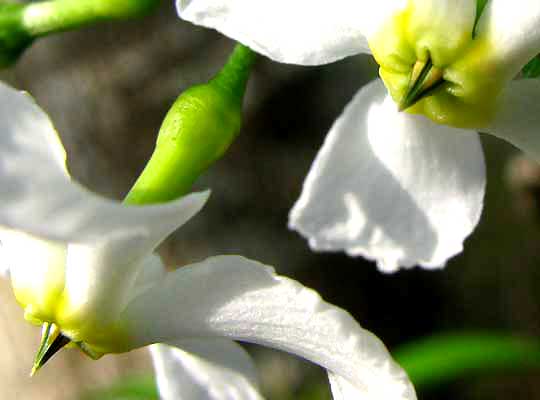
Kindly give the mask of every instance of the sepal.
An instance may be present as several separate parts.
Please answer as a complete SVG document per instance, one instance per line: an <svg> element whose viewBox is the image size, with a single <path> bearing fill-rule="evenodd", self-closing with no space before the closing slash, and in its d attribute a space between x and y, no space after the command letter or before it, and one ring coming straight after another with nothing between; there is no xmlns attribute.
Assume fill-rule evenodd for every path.
<svg viewBox="0 0 540 400"><path fill-rule="evenodd" d="M71 342L69 338L63 335L59 328L54 324L47 322L43 324L41 342L37 353L35 359L31 373L31 377L49 360L60 350Z"/></svg>

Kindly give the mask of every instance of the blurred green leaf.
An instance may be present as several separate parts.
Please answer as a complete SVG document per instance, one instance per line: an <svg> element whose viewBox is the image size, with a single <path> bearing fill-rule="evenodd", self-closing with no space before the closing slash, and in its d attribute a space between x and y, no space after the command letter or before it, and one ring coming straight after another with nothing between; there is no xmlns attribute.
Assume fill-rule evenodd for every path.
<svg viewBox="0 0 540 400"><path fill-rule="evenodd" d="M404 345L393 352L393 356L406 371L417 389L423 389L447 383L460 378L496 373L519 372L532 369L540 369L540 342L531 338L518 337L513 335L488 333L466 332L468 333L448 333L427 337ZM83 396L80 400L159 400L156 384L152 375L125 379L107 388L93 391ZM308 400L324 400L331 399L327 383L316 382L305 385L295 395L295 399Z"/></svg>
<svg viewBox="0 0 540 400"><path fill-rule="evenodd" d="M540 76L540 55L538 55L535 57L525 65L522 70L523 75L527 78L536 78Z"/></svg>
<svg viewBox="0 0 540 400"><path fill-rule="evenodd" d="M126 378L106 388L92 391L82 396L81 400L159 400L159 397L156 384L153 376L143 376L141 377L136 377Z"/></svg>
<svg viewBox="0 0 540 400"><path fill-rule="evenodd" d="M443 334L429 337L404 345L393 353L394 357L406 371L416 387L424 389L431 386L438 385L463 377L487 373L521 371L529 369L540 369L540 343L535 340L502 334L482 333L457 333L453 334Z"/></svg>

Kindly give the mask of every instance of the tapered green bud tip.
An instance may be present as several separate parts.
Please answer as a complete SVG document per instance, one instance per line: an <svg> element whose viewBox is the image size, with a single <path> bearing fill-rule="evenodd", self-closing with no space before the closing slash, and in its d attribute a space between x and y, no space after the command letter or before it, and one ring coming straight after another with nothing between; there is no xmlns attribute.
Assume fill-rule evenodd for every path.
<svg viewBox="0 0 540 400"><path fill-rule="evenodd" d="M164 119L157 139L155 151L145 169L125 199L125 203L138 205L167 202L178 198L190 192L195 181L202 174L225 153L239 132L241 123L241 106L236 97L232 96L228 89L212 83L192 87L184 92L175 102Z"/></svg>
<svg viewBox="0 0 540 400"><path fill-rule="evenodd" d="M34 376L40 368L60 350L72 341L69 338L63 335L58 327L54 324L48 323L44 323L43 325L41 341L35 359L30 375L30 376Z"/></svg>
<svg viewBox="0 0 540 400"><path fill-rule="evenodd" d="M215 77L207 83L191 87L179 96L167 114L159 132L155 151L145 169L125 199L125 203L135 205L161 203L176 199L188 193L196 179L202 174L225 153L240 131L242 116L242 104L247 82L257 55L245 47L238 44L225 65Z"/></svg>

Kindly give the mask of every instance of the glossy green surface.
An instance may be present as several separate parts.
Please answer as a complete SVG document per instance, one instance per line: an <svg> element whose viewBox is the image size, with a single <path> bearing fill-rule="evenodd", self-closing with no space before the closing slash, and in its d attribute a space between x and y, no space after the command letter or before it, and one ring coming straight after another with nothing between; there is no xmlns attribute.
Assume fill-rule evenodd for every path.
<svg viewBox="0 0 540 400"><path fill-rule="evenodd" d="M256 56L246 47L238 45L225 66L210 82L190 88L180 95L166 116L159 133L154 152L145 169L125 199L126 204L146 204L170 201L188 193L196 179L224 154L239 132L241 124L242 102L250 70Z"/></svg>

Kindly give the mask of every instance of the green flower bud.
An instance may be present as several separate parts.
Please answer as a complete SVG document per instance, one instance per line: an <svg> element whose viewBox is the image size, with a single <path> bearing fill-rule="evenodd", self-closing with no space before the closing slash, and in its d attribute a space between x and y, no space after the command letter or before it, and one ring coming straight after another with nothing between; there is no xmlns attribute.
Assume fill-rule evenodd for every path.
<svg viewBox="0 0 540 400"><path fill-rule="evenodd" d="M166 202L188 193L196 179L224 154L239 132L241 124L242 102L249 73L255 58L254 52L239 44L225 66L216 77L207 83L190 88L180 95L169 111L161 127L154 152L145 169L124 201L130 204L144 204Z"/></svg>

